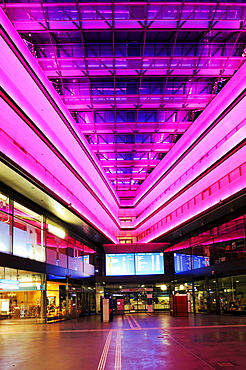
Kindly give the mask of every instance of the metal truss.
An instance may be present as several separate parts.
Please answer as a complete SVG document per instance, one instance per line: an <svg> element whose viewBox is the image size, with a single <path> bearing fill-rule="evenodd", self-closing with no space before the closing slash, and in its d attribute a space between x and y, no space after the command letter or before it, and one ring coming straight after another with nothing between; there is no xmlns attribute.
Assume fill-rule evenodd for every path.
<svg viewBox="0 0 246 370"><path fill-rule="evenodd" d="M242 1L231 2L175 1L106 1L85 2L71 1L61 2L34 0L24 1L6 0L0 4L23 39L32 54L73 116L79 128L96 154L112 184L121 196L121 191L131 190L133 194L203 110L226 84L245 60L246 34L245 22L246 16L246 3Z"/></svg>

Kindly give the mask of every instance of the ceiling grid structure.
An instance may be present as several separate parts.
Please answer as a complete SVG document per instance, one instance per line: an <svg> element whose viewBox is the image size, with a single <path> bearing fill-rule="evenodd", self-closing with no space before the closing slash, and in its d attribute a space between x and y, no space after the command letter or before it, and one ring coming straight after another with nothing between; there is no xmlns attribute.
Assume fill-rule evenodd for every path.
<svg viewBox="0 0 246 370"><path fill-rule="evenodd" d="M244 63L246 55L246 1L154 1L99 0L95 1L53 0L1 0L0 5L38 64L74 120L74 124L90 149L98 165L105 172L105 179L117 199L114 209L119 219L114 223L122 226L116 237L149 242L158 238L161 233L160 217L166 218L165 214L169 201L165 196L188 170L179 166L179 159L185 163L185 153L178 158L180 139L186 144L191 132L195 133L200 121L205 128L206 119L199 120L200 115L206 108L212 112L215 99ZM156 235L150 236L144 229L150 230L154 221L156 225ZM172 166L171 157L178 157L175 166L179 167L180 175ZM167 176L169 172L177 177L172 180ZM199 139L199 134L189 148Z"/></svg>
<svg viewBox="0 0 246 370"><path fill-rule="evenodd" d="M118 1L75 2L43 1L11 1L2 2L5 12L36 58L39 64L69 110L101 163L111 183L118 193L120 199L134 199L137 190L197 117L244 62L243 51L245 47L245 2L194 2Z"/></svg>

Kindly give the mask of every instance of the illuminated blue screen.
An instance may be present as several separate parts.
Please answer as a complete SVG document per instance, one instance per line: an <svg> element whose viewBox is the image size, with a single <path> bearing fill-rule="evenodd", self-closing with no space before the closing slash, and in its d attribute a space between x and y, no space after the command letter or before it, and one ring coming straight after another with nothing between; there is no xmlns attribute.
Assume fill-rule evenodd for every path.
<svg viewBox="0 0 246 370"><path fill-rule="evenodd" d="M134 275L135 268L134 265L134 255L133 253L130 253L126 254L106 254L106 275L108 276L113 275L111 276L128 275Z"/></svg>
<svg viewBox="0 0 246 370"><path fill-rule="evenodd" d="M194 266L191 268L195 269L209 266L210 264L210 259L209 257L197 256L191 256L193 257L192 260L192 264L193 262L192 266Z"/></svg>
<svg viewBox="0 0 246 370"><path fill-rule="evenodd" d="M164 260L163 253L128 253L124 254L106 254L106 275L109 276L132 275L143 275L160 274L164 274Z"/></svg>
<svg viewBox="0 0 246 370"><path fill-rule="evenodd" d="M209 257L200 256L194 255L190 255L184 254L174 253L174 265L175 271L176 273L188 271L199 268L205 267L210 265L210 261Z"/></svg>
<svg viewBox="0 0 246 370"><path fill-rule="evenodd" d="M135 255L135 259L136 275L143 275L148 274L146 275L157 274L164 274L164 262L163 253L136 253Z"/></svg>

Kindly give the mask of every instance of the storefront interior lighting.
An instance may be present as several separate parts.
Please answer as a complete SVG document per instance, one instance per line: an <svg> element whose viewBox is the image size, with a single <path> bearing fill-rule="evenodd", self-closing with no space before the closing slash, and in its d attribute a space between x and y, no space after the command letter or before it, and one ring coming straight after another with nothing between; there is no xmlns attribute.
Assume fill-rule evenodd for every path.
<svg viewBox="0 0 246 370"><path fill-rule="evenodd" d="M48 231L58 237L62 239L64 239L66 235L65 231L53 225L49 224L48 225Z"/></svg>
<svg viewBox="0 0 246 370"><path fill-rule="evenodd" d="M179 287L179 290L185 290L185 287L182 283Z"/></svg>
<svg viewBox="0 0 246 370"><path fill-rule="evenodd" d="M160 285L162 286L160 287L162 291L168 290L167 289L167 285L163 284L164 285Z"/></svg>

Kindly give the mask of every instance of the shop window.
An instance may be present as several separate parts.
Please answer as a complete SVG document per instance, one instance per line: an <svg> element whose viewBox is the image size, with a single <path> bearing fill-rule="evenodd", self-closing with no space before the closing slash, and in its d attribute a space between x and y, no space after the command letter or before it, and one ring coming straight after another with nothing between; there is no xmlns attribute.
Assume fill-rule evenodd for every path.
<svg viewBox="0 0 246 370"><path fill-rule="evenodd" d="M5 267L4 278L4 279L9 280L17 280L17 270L12 268Z"/></svg>
<svg viewBox="0 0 246 370"><path fill-rule="evenodd" d="M67 253L67 242L63 240L61 240L59 244L58 249L59 254L62 254L67 255L68 251Z"/></svg>
<svg viewBox="0 0 246 370"><path fill-rule="evenodd" d="M55 321L63 318L66 317L66 298L67 296L66 287L65 283L48 281L47 284L47 320L50 321ZM70 301L68 301L69 305L70 307Z"/></svg>
<svg viewBox="0 0 246 370"><path fill-rule="evenodd" d="M132 243L132 239L119 239L119 242L123 244L131 244Z"/></svg>
<svg viewBox="0 0 246 370"><path fill-rule="evenodd" d="M17 319L21 321L28 318L28 322L37 322L37 320L44 319L44 315L45 309L44 305L41 307L43 301L41 298L44 281L44 275L16 269L4 268L3 275L1 275L3 286L6 280L9 287L0 292L0 319L12 319L16 320ZM18 289L16 289L16 285L18 285Z"/></svg>
<svg viewBox="0 0 246 370"><path fill-rule="evenodd" d="M61 267L67 267L67 242L65 240L61 239L57 248L58 248L58 265Z"/></svg>
<svg viewBox="0 0 246 370"><path fill-rule="evenodd" d="M46 247L47 263L53 264L54 265L58 265L62 267L67 267L67 257L66 259L67 253L67 242L61 238L48 232L46 234Z"/></svg>
<svg viewBox="0 0 246 370"><path fill-rule="evenodd" d="M227 233L228 231L228 229L227 224L224 224L218 227L219 233L219 235L222 235Z"/></svg>
<svg viewBox="0 0 246 370"><path fill-rule="evenodd" d="M0 251L6 253L10 253L11 251L10 227L10 213L9 202L9 198L4 195L4 194L0 193Z"/></svg>
<svg viewBox="0 0 246 370"><path fill-rule="evenodd" d="M67 254L68 256L73 258L74 256L74 250L73 246L72 246L69 244L68 243Z"/></svg>
<svg viewBox="0 0 246 370"><path fill-rule="evenodd" d="M19 256L32 259L43 262L45 261L45 250L42 244L42 230L18 219L14 217L13 230L13 254Z"/></svg>
<svg viewBox="0 0 246 370"><path fill-rule="evenodd" d="M14 217L18 218L18 219L23 221L35 227L41 228L42 226L42 215L40 215L24 206L16 202L14 202Z"/></svg>

